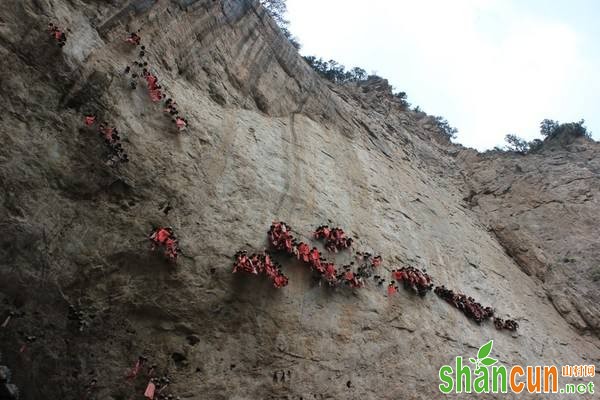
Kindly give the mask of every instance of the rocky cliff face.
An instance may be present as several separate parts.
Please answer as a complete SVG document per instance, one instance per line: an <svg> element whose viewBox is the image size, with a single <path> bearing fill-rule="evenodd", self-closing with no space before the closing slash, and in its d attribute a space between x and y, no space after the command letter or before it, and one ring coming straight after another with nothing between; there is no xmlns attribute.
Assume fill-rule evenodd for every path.
<svg viewBox="0 0 600 400"><path fill-rule="evenodd" d="M339 87L321 79L307 66L258 5L244 0L133 0L128 2L80 0L8 0L0 3L1 96L0 199L0 297L3 313L20 312L0 332L2 356L25 399L139 399L148 381L123 379L141 353L173 380L167 390L184 398L237 399L362 399L429 398L438 396L438 369L458 355L469 356L483 343L494 338L494 353L503 364L598 364L600 357L598 334L598 144L582 140L527 156L479 154L442 141L427 116L404 111L391 97L384 82L371 81L356 87ZM422 299L402 290L394 299L370 281L364 289L331 291L314 283L306 266L280 256L290 286L277 290L260 278L231 275L231 256L238 250L267 248L265 231L274 219L287 221L304 241L322 222L344 227L356 240L355 249L381 253L386 271L409 264L426 269L439 283L466 293L520 323L517 335L495 330L492 324L477 325L432 294ZM147 48L147 60L189 121L189 128L181 135L141 85L133 91L122 71L138 54L122 39L137 28ZM130 163L107 167L103 143L82 121L89 112L119 128ZM178 234L183 253L175 268L149 249L147 236L153 225L171 225ZM60 49L45 30L49 20L69 29L67 45ZM350 261L351 254L341 253L331 258L340 264ZM174 209L167 215L162 211L167 203Z"/></svg>
<svg viewBox="0 0 600 400"><path fill-rule="evenodd" d="M474 156L471 152L463 153L458 157L465 161L465 177L471 189L466 199L473 210L477 212L502 245L523 271L539 280L554 306L565 319L580 331L598 335L600 325L598 305L600 301L598 287L600 279L598 235L600 223L598 194L600 190L600 171L599 154L600 146L584 138L576 139L558 136L546 141L541 152L524 156L516 154L499 156Z"/></svg>

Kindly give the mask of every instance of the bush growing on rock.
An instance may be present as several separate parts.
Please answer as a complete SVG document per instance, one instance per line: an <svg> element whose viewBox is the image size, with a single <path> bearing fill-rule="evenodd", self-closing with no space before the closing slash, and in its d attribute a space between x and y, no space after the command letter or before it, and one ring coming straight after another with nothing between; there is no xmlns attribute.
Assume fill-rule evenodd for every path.
<svg viewBox="0 0 600 400"><path fill-rule="evenodd" d="M558 129L559 125L560 124L556 121L548 119L544 119L540 124L540 132L542 136L547 137L549 136Z"/></svg>
<svg viewBox="0 0 600 400"><path fill-rule="evenodd" d="M584 124L586 120L582 119L576 122L564 123L560 123L556 121L548 119L544 119L540 124L540 133L546 138L551 138L556 136L560 134L567 134L571 135L575 137L580 137L591 138L591 132L588 132Z"/></svg>
<svg viewBox="0 0 600 400"><path fill-rule="evenodd" d="M292 35L288 27L290 22L284 17L287 12L287 5L285 0L260 0L260 4L266 9L269 14L280 28L284 35L297 50L301 49L301 45L296 37Z"/></svg>
<svg viewBox="0 0 600 400"><path fill-rule="evenodd" d="M458 131L456 128L452 127L446 119L440 116L435 116L434 119L438 129L441 135L447 138L448 140L456 138L456 134Z"/></svg>
<svg viewBox="0 0 600 400"><path fill-rule="evenodd" d="M526 140L521 138L516 135L512 134L508 134L504 137L507 144L505 147L507 151L516 152L522 154L527 154L530 149L530 144Z"/></svg>
<svg viewBox="0 0 600 400"><path fill-rule="evenodd" d="M540 132L544 139L536 138L529 142L513 134L509 134L504 137L507 144L504 148L495 147L494 150L515 152L521 154L525 154L534 153L542 149L546 141L556 138L560 135L565 135L575 137L581 137L591 139L591 134L584 125L584 119L576 122L564 123L548 119L544 119L540 124Z"/></svg>
<svg viewBox="0 0 600 400"><path fill-rule="evenodd" d="M286 0L260 0L260 4L266 9L269 14L277 24L278 26L283 27L288 27L289 21L284 17L287 12L287 7Z"/></svg>

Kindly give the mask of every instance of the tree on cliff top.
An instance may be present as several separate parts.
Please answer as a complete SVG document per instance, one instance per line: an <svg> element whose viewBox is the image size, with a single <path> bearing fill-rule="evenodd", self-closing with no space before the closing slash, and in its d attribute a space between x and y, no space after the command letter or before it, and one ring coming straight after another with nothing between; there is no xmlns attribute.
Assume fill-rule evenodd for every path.
<svg viewBox="0 0 600 400"><path fill-rule="evenodd" d="M515 152L521 154L526 154L529 152L530 146L526 140L521 138L514 134L508 134L504 137L507 144L505 147L507 151Z"/></svg>
<svg viewBox="0 0 600 400"><path fill-rule="evenodd" d="M296 49L300 49L301 46L297 38L292 35L288 28L289 24L289 20L284 17L287 12L287 7L286 0L260 0L260 4L266 9L269 14L280 28L286 37L290 42Z"/></svg>
<svg viewBox="0 0 600 400"><path fill-rule="evenodd" d="M556 121L548 119L544 119L540 124L540 133L546 138L550 138L555 136L561 133L567 133L575 137L584 137L590 139L591 137L591 132L588 131L584 124L586 120L582 119L576 122L566 123L560 123Z"/></svg>
<svg viewBox="0 0 600 400"><path fill-rule="evenodd" d="M289 21L284 17L287 12L287 7L286 0L260 0L260 4L268 11L270 15L274 20L280 27L287 27L289 25Z"/></svg>

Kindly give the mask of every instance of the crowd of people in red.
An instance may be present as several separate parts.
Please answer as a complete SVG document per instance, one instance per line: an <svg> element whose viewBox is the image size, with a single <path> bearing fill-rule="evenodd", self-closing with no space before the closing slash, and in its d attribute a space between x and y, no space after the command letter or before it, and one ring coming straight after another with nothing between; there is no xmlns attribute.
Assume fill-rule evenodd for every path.
<svg viewBox="0 0 600 400"><path fill-rule="evenodd" d="M516 331L518 328L518 323L511 319L504 320L494 316L494 310L490 307L484 307L472 297L464 295L465 294L456 293L442 285L435 288L434 292L444 300L463 312L468 317L472 319L479 324L493 317L495 327L500 330L505 329L511 331Z"/></svg>
<svg viewBox="0 0 600 400"><path fill-rule="evenodd" d="M463 312L468 317L474 320L475 322L480 323L493 317L495 311L490 307L484 307L472 297L460 293L456 293L452 290L448 289L443 285L435 288L434 292L444 300Z"/></svg>
<svg viewBox="0 0 600 400"><path fill-rule="evenodd" d="M97 132L104 140L109 150L109 154L107 164L111 166L115 165L120 162L125 163L129 161L128 156L124 150L121 143L121 139L116 127L112 127L108 126L104 123L98 123L97 128ZM93 115L86 115L84 119L85 126L92 128L97 122L97 118Z"/></svg>
<svg viewBox="0 0 600 400"><path fill-rule="evenodd" d="M323 281L330 287L348 286L354 288L360 288L364 286L365 279L370 278L373 274L375 268L381 265L381 256L372 257L371 253L357 253L356 258L358 266L355 272L355 261L338 269L333 262L327 261L316 247L312 247L304 242L298 242L292 234L292 229L284 222L274 222L268 232L268 239L270 244L274 249L295 257L299 260L309 265L315 276L319 281ZM352 243L352 238L346 238L342 230L334 227L335 234L331 234L332 230L325 226L320 226L313 235L317 238L324 238L334 244L329 247L334 251L350 247Z"/></svg>
<svg viewBox="0 0 600 400"><path fill-rule="evenodd" d="M322 225L317 228L313 236L317 239L325 239L325 247L328 251L333 252L337 252L344 249L352 247L353 239L347 236L341 228L331 228L326 225Z"/></svg>
<svg viewBox="0 0 600 400"><path fill-rule="evenodd" d="M338 287L344 285L354 288L362 288L367 278L374 277L380 287L385 282L385 278L375 275L376 270L382 263L381 256L373 256L366 252L357 252L355 257L358 264L357 272L353 271L355 261L338 269L334 263L325 261L318 249L304 242L298 242L294 236L291 227L284 222L273 222L268 232L268 242L274 249L295 257L304 263L308 264L319 279L325 281L330 287ZM288 284L288 280L281 271L281 266L272 261L271 256L265 252L261 254L252 254L249 258L246 252L242 251L235 254L234 273L242 271L253 274L265 272L274 282L275 287L282 287ZM434 288L432 277L424 271L410 266L392 270L392 279L388 285L387 290L389 296L394 295L398 290L398 283L402 283L405 288L413 291L423 297ZM460 310L468 317L479 323L494 317L494 310L490 307L484 307L473 298L453 291L442 286L435 287L435 293L440 297ZM326 224L317 228L313 236L317 239L325 239L328 250L335 252L350 247L353 241L339 228L329 228ZM514 321L495 318L493 323L499 329L517 330L518 324ZM274 279L279 275L282 283L280 284Z"/></svg>
<svg viewBox="0 0 600 400"><path fill-rule="evenodd" d="M284 252L289 255L297 257L301 261L309 264L314 271L330 285L334 286L337 282L337 270L333 263L325 261L316 247L311 249L309 245L303 242L298 243L292 233L292 229L284 222L273 222L268 232L268 239L270 244L275 250Z"/></svg>
<svg viewBox="0 0 600 400"><path fill-rule="evenodd" d="M180 251L178 245L177 239L174 234L172 228L168 227L158 227L153 230L149 236L149 238L152 244L152 249L153 251L160 248L164 249L164 254L166 258L174 263L177 261L177 258Z"/></svg>
<svg viewBox="0 0 600 400"><path fill-rule="evenodd" d="M403 283L405 289L411 289L421 296L425 296L427 292L432 290L433 286L431 277L425 272L413 267L404 267L396 270L392 270L392 276L395 281L399 283Z"/></svg>
<svg viewBox="0 0 600 400"><path fill-rule="evenodd" d="M316 247L311 249L309 245L303 242L298 243L292 234L292 229L284 222L274 222L271 226L268 232L268 239L270 244L275 250L284 252L289 255L297 257L301 261L310 265L313 271L329 285L332 286L337 286L337 276L338 272L333 262L326 262Z"/></svg>
<svg viewBox="0 0 600 400"><path fill-rule="evenodd" d="M67 39L66 33L60 29L59 28L59 27L50 22L48 25L48 30L50 34L51 38L53 38L57 43L59 47L64 47L66 43Z"/></svg>
<svg viewBox="0 0 600 400"><path fill-rule="evenodd" d="M188 125L187 119L179 115L176 102L167 96L163 87L159 84L157 76L150 72L148 63L144 58L146 54L146 47L141 44L141 38L137 33L133 32L124 40L135 46L140 46L139 57L139 61L133 61L132 65L125 68L125 75L131 74L130 87L136 90L139 77L145 80L149 93L150 98L154 103L164 101L164 112L173 122L179 131L185 130Z"/></svg>
<svg viewBox="0 0 600 400"><path fill-rule="evenodd" d="M268 278L272 280L275 287L280 288L286 286L288 283L288 278L281 272L281 265L273 261L273 260L268 252L254 253L249 256L246 251L238 251L234 257L234 264L233 273L242 272L256 275L264 273Z"/></svg>

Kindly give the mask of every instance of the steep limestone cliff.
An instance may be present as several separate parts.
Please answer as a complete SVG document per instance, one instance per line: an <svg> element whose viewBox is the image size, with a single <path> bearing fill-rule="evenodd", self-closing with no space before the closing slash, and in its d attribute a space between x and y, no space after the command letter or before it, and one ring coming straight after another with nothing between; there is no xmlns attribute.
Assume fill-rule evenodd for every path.
<svg viewBox="0 0 600 400"><path fill-rule="evenodd" d="M573 138L563 135L546 140L542 149L538 152L524 156L517 154L497 155L478 157L469 152L460 156L465 162L466 166L463 170L471 187L468 202L490 228L509 254L526 273L539 279L553 304L565 319L578 329L597 336L600 328L600 293L599 289L600 275L600 247L598 243L600 220L600 145L584 138Z"/></svg>
<svg viewBox="0 0 600 400"><path fill-rule="evenodd" d="M482 343L494 338L494 353L503 364L599 364L597 250L598 246L598 144L585 142L531 156L481 155L443 141L425 115L403 111L379 80L352 87L338 87L316 76L258 5L245 0L132 0L128 2L83 0L9 0L0 2L1 101L0 194L0 299L4 311L25 311L0 331L0 351L25 399L139 399L146 382L128 383L123 376L141 353L174 380L168 390L187 399L426 399L438 397L438 369L458 355L471 356ZM437 283L460 290L520 322L517 335L495 330L492 324L477 325L432 294L423 299L403 291L390 300L383 289L370 282L364 289L332 291L314 284L305 265L280 257L291 284L277 291L264 279L231 275L231 257L237 250L266 248L266 230L274 219L287 221L305 241L316 226L328 222L345 228L356 240L355 249L382 253L386 271L407 264L427 269ZM140 29L150 64L189 121L189 129L180 135L141 85L132 91L122 71L138 53L122 41L129 31ZM103 143L81 122L87 112L120 128L130 163L106 167ZM174 268L150 250L146 235L155 224L174 226L184 253ZM60 50L45 30L49 20L69 28L67 45ZM69 305L83 311L84 330L69 318ZM339 264L349 261L352 255L341 253L334 258ZM167 216L161 211L167 203L174 208ZM98 380L92 391L85 388L93 378Z"/></svg>

